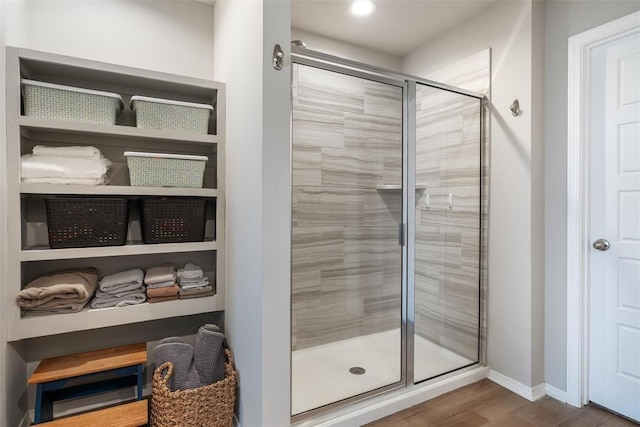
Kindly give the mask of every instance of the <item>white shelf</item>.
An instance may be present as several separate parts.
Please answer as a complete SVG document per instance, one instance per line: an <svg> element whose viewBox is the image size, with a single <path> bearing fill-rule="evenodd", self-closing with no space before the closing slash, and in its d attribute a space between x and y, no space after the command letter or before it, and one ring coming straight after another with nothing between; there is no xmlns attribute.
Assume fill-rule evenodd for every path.
<svg viewBox="0 0 640 427"><path fill-rule="evenodd" d="M218 197L219 193L217 189L202 188L175 188L153 187L110 186L109 185L101 186L65 185L39 184L20 184L20 192L23 194L54 194L77 195L108 195L131 196L183 196L213 198Z"/></svg>
<svg viewBox="0 0 640 427"><path fill-rule="evenodd" d="M224 310L223 301L216 295L208 297L170 301L158 303L145 303L137 305L99 309L86 309L78 313L56 314L21 318L19 322L20 339L24 339L52 335L134 323Z"/></svg>
<svg viewBox="0 0 640 427"><path fill-rule="evenodd" d="M121 144L123 139L158 141L185 142L200 144L217 144L219 140L218 135L200 134L192 134L140 128L129 126L105 125L39 118L35 117L20 116L17 121L22 130L33 131L45 131L50 134L75 135L108 137Z"/></svg>
<svg viewBox="0 0 640 427"><path fill-rule="evenodd" d="M204 242L168 243L162 244L136 244L120 246L59 249L41 248L25 249L20 252L20 261L39 261L63 259L89 258L118 256L156 254L207 251L218 250L218 243L215 241L206 241Z"/></svg>

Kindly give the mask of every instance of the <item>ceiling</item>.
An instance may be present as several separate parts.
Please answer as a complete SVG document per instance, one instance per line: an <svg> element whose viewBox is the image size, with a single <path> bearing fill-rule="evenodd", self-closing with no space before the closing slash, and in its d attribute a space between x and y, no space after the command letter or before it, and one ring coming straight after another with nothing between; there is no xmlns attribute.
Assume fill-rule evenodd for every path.
<svg viewBox="0 0 640 427"><path fill-rule="evenodd" d="M378 7L372 15L364 17L353 16L348 12L350 0L292 0L291 13L291 23L293 28L361 46L396 56L403 56L437 36L462 23L500 0L374 0Z"/></svg>

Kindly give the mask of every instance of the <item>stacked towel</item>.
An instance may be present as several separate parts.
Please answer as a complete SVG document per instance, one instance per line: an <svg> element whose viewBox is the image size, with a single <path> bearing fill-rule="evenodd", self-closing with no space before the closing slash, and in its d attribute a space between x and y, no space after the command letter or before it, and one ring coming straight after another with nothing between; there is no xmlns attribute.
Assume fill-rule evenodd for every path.
<svg viewBox="0 0 640 427"><path fill-rule="evenodd" d="M99 185L108 183L107 172L112 162L102 156L101 152L95 147L85 146L69 147L57 147L35 146L30 154L23 155L21 159L21 177L23 183L75 184L80 185Z"/></svg>
<svg viewBox="0 0 640 427"><path fill-rule="evenodd" d="M147 292L148 302L152 303L169 301L178 299L178 287L176 283L177 274L173 265L168 265L166 266L154 267L147 270L144 278L144 282L147 286Z"/></svg>
<svg viewBox="0 0 640 427"><path fill-rule="evenodd" d="M224 365L225 361L224 350L227 346L225 337L216 325L208 324L200 328L196 337L195 348L179 337L164 338L154 350L155 363L157 368L166 362L171 362L174 367L173 374L168 383L169 388L173 391L191 389L211 384L224 379L225 375Z"/></svg>
<svg viewBox="0 0 640 427"><path fill-rule="evenodd" d="M23 316L32 316L59 313L69 313L81 311L96 291L98 274L96 269L91 268L86 269L69 270L52 273L39 277L28 284L18 293L17 302L21 308Z"/></svg>
<svg viewBox="0 0 640 427"><path fill-rule="evenodd" d="M143 282L143 272L139 269L132 269L103 277L99 284L99 289L96 293L95 297L91 302L91 308L120 307L139 304L146 302L145 286Z"/></svg>
<svg viewBox="0 0 640 427"><path fill-rule="evenodd" d="M209 280L203 273L203 269L199 266L188 262L183 268L178 270L178 279L180 287L179 292L181 299L197 298L200 297L210 296L214 294L213 287L210 285Z"/></svg>

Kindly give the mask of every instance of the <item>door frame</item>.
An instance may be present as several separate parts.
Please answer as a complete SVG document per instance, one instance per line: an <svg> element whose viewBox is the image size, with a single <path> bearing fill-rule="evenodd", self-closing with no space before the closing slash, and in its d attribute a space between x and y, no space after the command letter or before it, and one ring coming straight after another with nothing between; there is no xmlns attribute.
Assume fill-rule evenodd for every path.
<svg viewBox="0 0 640 427"><path fill-rule="evenodd" d="M568 49L568 128L567 175L567 331L566 402L574 406L580 407L588 403L589 338L590 262L590 244L589 239L590 203L590 133L587 120L591 109L591 84L590 67L593 49L622 37L640 32L640 10L569 38Z"/></svg>

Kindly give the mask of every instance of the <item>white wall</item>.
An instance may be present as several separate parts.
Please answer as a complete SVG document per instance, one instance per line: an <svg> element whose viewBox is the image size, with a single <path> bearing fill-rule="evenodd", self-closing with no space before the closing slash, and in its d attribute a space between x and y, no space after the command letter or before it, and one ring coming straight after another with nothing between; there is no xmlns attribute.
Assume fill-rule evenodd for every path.
<svg viewBox="0 0 640 427"><path fill-rule="evenodd" d="M201 78L211 79L213 67L213 7L199 2L171 1L101 0L85 1L62 0L14 0L5 2L6 45L23 47L71 56Z"/></svg>
<svg viewBox="0 0 640 427"><path fill-rule="evenodd" d="M6 137L5 126L6 117L5 112L5 35L4 2L0 0L0 170L6 171L6 148L5 141ZM6 182L3 178L0 182L0 307L5 307L7 303L6 298L6 238L5 234L6 214ZM10 425L7 416L6 385L6 376L7 372L6 357L7 322L4 315L0 315L0 374L3 378L0 381L0 424ZM3 309L2 312L7 311Z"/></svg>
<svg viewBox="0 0 640 427"><path fill-rule="evenodd" d="M402 63L400 56L396 56L380 52L367 48L347 43L292 27L291 32L291 40L304 40L307 49L318 51L343 58L352 60L394 71L400 71Z"/></svg>
<svg viewBox="0 0 640 427"><path fill-rule="evenodd" d="M226 332L234 353L239 374L239 391L238 418L242 426L261 426L262 400L262 249L262 136L263 74L262 53L263 31L263 6L261 1L217 0L214 6L214 51L216 60L214 64L214 79L225 82L227 86L227 226L226 237L227 243Z"/></svg>
<svg viewBox="0 0 640 427"><path fill-rule="evenodd" d="M546 259L545 286L546 299L545 306L545 381L561 390L566 390L566 310L567 306L566 263L567 168L567 108L568 38L602 24L634 12L640 10L640 1L611 1L551 1L547 3L546 13L545 92L545 176L546 186L545 190L546 202L545 212L546 224L545 237Z"/></svg>
<svg viewBox="0 0 640 427"><path fill-rule="evenodd" d="M543 345L541 334L534 329L534 322L540 322L543 315L541 274L532 270L541 268L544 263L540 249L542 236L539 219L543 214L542 180L536 172L541 169L540 139L542 124L534 102L540 103L540 94L533 94L532 71L537 72L539 67L532 68L533 29L540 26L533 18L539 19L540 13L534 13L531 1L501 2L454 29L421 47L403 58L403 72L424 77L487 48L492 48L492 83L490 201L489 216L488 365L492 369L529 387L535 386L543 382L541 349ZM516 97L525 113L519 117L512 117L509 107ZM539 91L539 81L534 88Z"/></svg>
<svg viewBox="0 0 640 427"><path fill-rule="evenodd" d="M227 83L227 260L226 331L233 348L239 373L239 394L238 419L242 426L288 426L290 418L289 378L290 330L290 187L290 76L289 63L290 21L288 0L217 0L215 4L215 50L214 78ZM274 43L280 44L287 53L286 69L277 72L270 66Z"/></svg>
<svg viewBox="0 0 640 427"><path fill-rule="evenodd" d="M544 209L545 202L544 161L544 48L545 38L544 31L546 2L540 1L534 1L532 5L531 78L531 153L531 262L531 339L532 343L531 374L532 381L531 385L535 386L544 382L544 330L545 326L544 311L545 298L544 289L545 256L544 237L545 224Z"/></svg>
<svg viewBox="0 0 640 427"><path fill-rule="evenodd" d="M291 68L289 42L291 38L290 21L291 0L266 0L264 4L264 35L262 60L265 67L263 74L263 150L262 167L263 215L262 219L263 233L262 247L263 295L262 307L263 315L263 354L262 358L263 380L262 386L263 408L263 426L282 426L290 424L290 410L291 300L291 144L290 128L291 106ZM284 70L277 71L271 66L273 47L278 42L286 52L286 61Z"/></svg>

